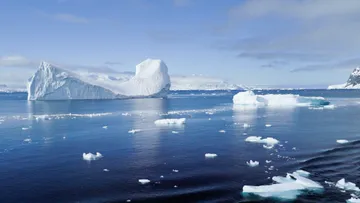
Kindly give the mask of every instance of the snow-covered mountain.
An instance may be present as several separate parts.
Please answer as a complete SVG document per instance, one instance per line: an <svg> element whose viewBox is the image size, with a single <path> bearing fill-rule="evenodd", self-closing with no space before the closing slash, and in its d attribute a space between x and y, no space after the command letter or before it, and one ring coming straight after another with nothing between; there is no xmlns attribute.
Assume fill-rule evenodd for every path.
<svg viewBox="0 0 360 203"><path fill-rule="evenodd" d="M350 75L346 83L337 85L331 85L327 88L330 89L360 89L360 67L356 67Z"/></svg>
<svg viewBox="0 0 360 203"><path fill-rule="evenodd" d="M63 69L57 67L45 62L41 63L39 68L33 76L29 79L28 88L28 100L57 100L80 99L110 99L125 98L148 97L165 97L170 87L170 78L168 74L168 69L165 63L159 60L148 59L136 66L136 72L134 76L128 78L124 77L116 78L116 77L90 73L84 74L80 74Z"/></svg>

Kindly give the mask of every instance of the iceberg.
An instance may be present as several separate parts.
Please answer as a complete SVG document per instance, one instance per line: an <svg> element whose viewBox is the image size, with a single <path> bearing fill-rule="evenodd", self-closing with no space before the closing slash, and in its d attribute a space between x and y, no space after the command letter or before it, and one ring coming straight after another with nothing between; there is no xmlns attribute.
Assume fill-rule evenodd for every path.
<svg viewBox="0 0 360 203"><path fill-rule="evenodd" d="M328 86L328 89L360 89L360 67L356 67L350 75L346 83L337 85L332 85Z"/></svg>
<svg viewBox="0 0 360 203"><path fill-rule="evenodd" d="M139 179L138 182L142 184L147 184L151 182L149 179Z"/></svg>
<svg viewBox="0 0 360 203"><path fill-rule="evenodd" d="M336 143L343 144L350 142L349 141L344 139L340 139L335 141L338 142Z"/></svg>
<svg viewBox="0 0 360 203"><path fill-rule="evenodd" d="M291 174L289 172L286 177L276 176L272 177L272 180L277 183L274 184L257 186L251 186L247 185L243 186L243 195L252 194L266 198L278 198L288 200L293 200L304 191L318 191L323 189L323 186L316 182L312 180L302 176L295 172Z"/></svg>
<svg viewBox="0 0 360 203"><path fill-rule="evenodd" d="M328 105L331 103L322 97L303 97L298 95L288 94L275 94L257 95L252 91L247 91L243 92L240 92L233 96L233 104L240 105L248 107L283 107L306 106L323 106Z"/></svg>
<svg viewBox="0 0 360 203"><path fill-rule="evenodd" d="M154 123L157 125L181 125L185 124L186 120L186 118L180 118L178 119L160 119L155 121Z"/></svg>
<svg viewBox="0 0 360 203"><path fill-rule="evenodd" d="M117 99L132 98L155 97L166 97L170 87L170 78L168 74L168 69L165 63L161 60L147 59L136 66L136 71L135 76L126 81L114 80L109 79L105 80L99 80L89 76L77 74L67 70L56 67L46 62L41 62L39 69L35 73L29 80L27 89L28 93L28 100L65 100L88 99Z"/></svg>
<svg viewBox="0 0 360 203"><path fill-rule="evenodd" d="M90 161L97 160L103 157L103 155L101 153L97 152L96 154L88 153L83 153L83 160Z"/></svg>
<svg viewBox="0 0 360 203"><path fill-rule="evenodd" d="M245 139L246 142L260 143L268 145L267 146L267 147L275 145L279 143L280 142L276 139L271 137L269 137L262 139L262 137L260 136L250 136Z"/></svg>

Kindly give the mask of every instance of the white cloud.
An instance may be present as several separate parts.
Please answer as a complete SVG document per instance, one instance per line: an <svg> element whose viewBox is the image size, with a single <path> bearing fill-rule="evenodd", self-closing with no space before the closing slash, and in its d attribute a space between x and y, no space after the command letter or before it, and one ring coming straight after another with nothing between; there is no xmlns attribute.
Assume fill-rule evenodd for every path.
<svg viewBox="0 0 360 203"><path fill-rule="evenodd" d="M65 22L72 23L84 24L89 23L88 19L83 17L77 16L72 14L62 13L58 13L60 14L55 14L53 17L57 20Z"/></svg>
<svg viewBox="0 0 360 203"><path fill-rule="evenodd" d="M22 56L14 55L12 56L0 56L0 67L20 67L31 68L37 65L38 65L38 61L33 61L26 58Z"/></svg>
<svg viewBox="0 0 360 203"><path fill-rule="evenodd" d="M229 20L228 22L233 31L237 29L249 32L250 37L236 39L227 37L227 41L217 44L217 48L226 49L237 53L235 55L249 57L266 62L276 59L281 60L296 61L300 63L298 67L304 66L314 62L316 65L306 66L309 68L299 68L303 71L308 70L312 70L318 67L322 69L329 67L329 63L336 64L330 67L341 68L346 64L340 62L349 58L356 57L360 51L360 20L360 1L354 0L340 1L336 0L248 0L230 9L228 13ZM255 29L252 25L261 26L261 31Z"/></svg>

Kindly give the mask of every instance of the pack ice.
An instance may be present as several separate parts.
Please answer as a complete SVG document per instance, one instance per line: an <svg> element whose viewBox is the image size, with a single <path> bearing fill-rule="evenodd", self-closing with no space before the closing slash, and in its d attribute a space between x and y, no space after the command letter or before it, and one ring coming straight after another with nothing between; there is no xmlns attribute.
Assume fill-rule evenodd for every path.
<svg viewBox="0 0 360 203"><path fill-rule="evenodd" d="M279 176L275 176L271 179L275 182L275 184L256 186L251 186L247 185L243 186L243 193L245 196L251 194L266 198L277 198L289 200L294 199L304 191L315 191L322 190L323 186L316 182L308 178L307 179L308 172L304 171L300 171L299 173L297 172L289 173L285 177Z"/></svg>
<svg viewBox="0 0 360 203"><path fill-rule="evenodd" d="M151 97L165 97L169 91L170 85L170 78L168 74L168 69L166 65L163 61L156 59L146 59L146 60L137 65L135 76L126 81L106 79L100 80L84 75L77 74L57 67L45 62L41 62L39 68L29 80L27 89L28 93L28 100L60 100L83 99L113 99Z"/></svg>
<svg viewBox="0 0 360 203"><path fill-rule="evenodd" d="M252 91L247 91L243 92L240 92L233 96L233 103L239 105L251 107L283 107L306 106L318 106L329 105L330 103L322 97L303 97L298 95L288 94L275 94L257 95Z"/></svg>

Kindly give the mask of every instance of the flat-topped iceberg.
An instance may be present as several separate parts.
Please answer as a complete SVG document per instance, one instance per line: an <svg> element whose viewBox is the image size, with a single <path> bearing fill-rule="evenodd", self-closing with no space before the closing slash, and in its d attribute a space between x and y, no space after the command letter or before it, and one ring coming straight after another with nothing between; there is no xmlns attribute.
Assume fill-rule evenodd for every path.
<svg viewBox="0 0 360 203"><path fill-rule="evenodd" d="M233 103L237 105L247 106L252 107L283 107L306 106L318 106L329 105L330 103L322 97L305 97L297 95L289 94L275 94L257 95L252 91L246 91L244 92L240 92L233 96Z"/></svg>
<svg viewBox="0 0 360 203"><path fill-rule="evenodd" d="M165 97L169 91L170 85L170 78L168 74L168 69L165 63L160 60L147 59L136 66L136 71L135 76L126 81L106 80L97 80L93 78L77 74L67 70L56 67L46 62L42 62L39 68L33 76L29 79L27 91L28 91L28 100L60 100L83 99L113 99L151 97Z"/></svg>

